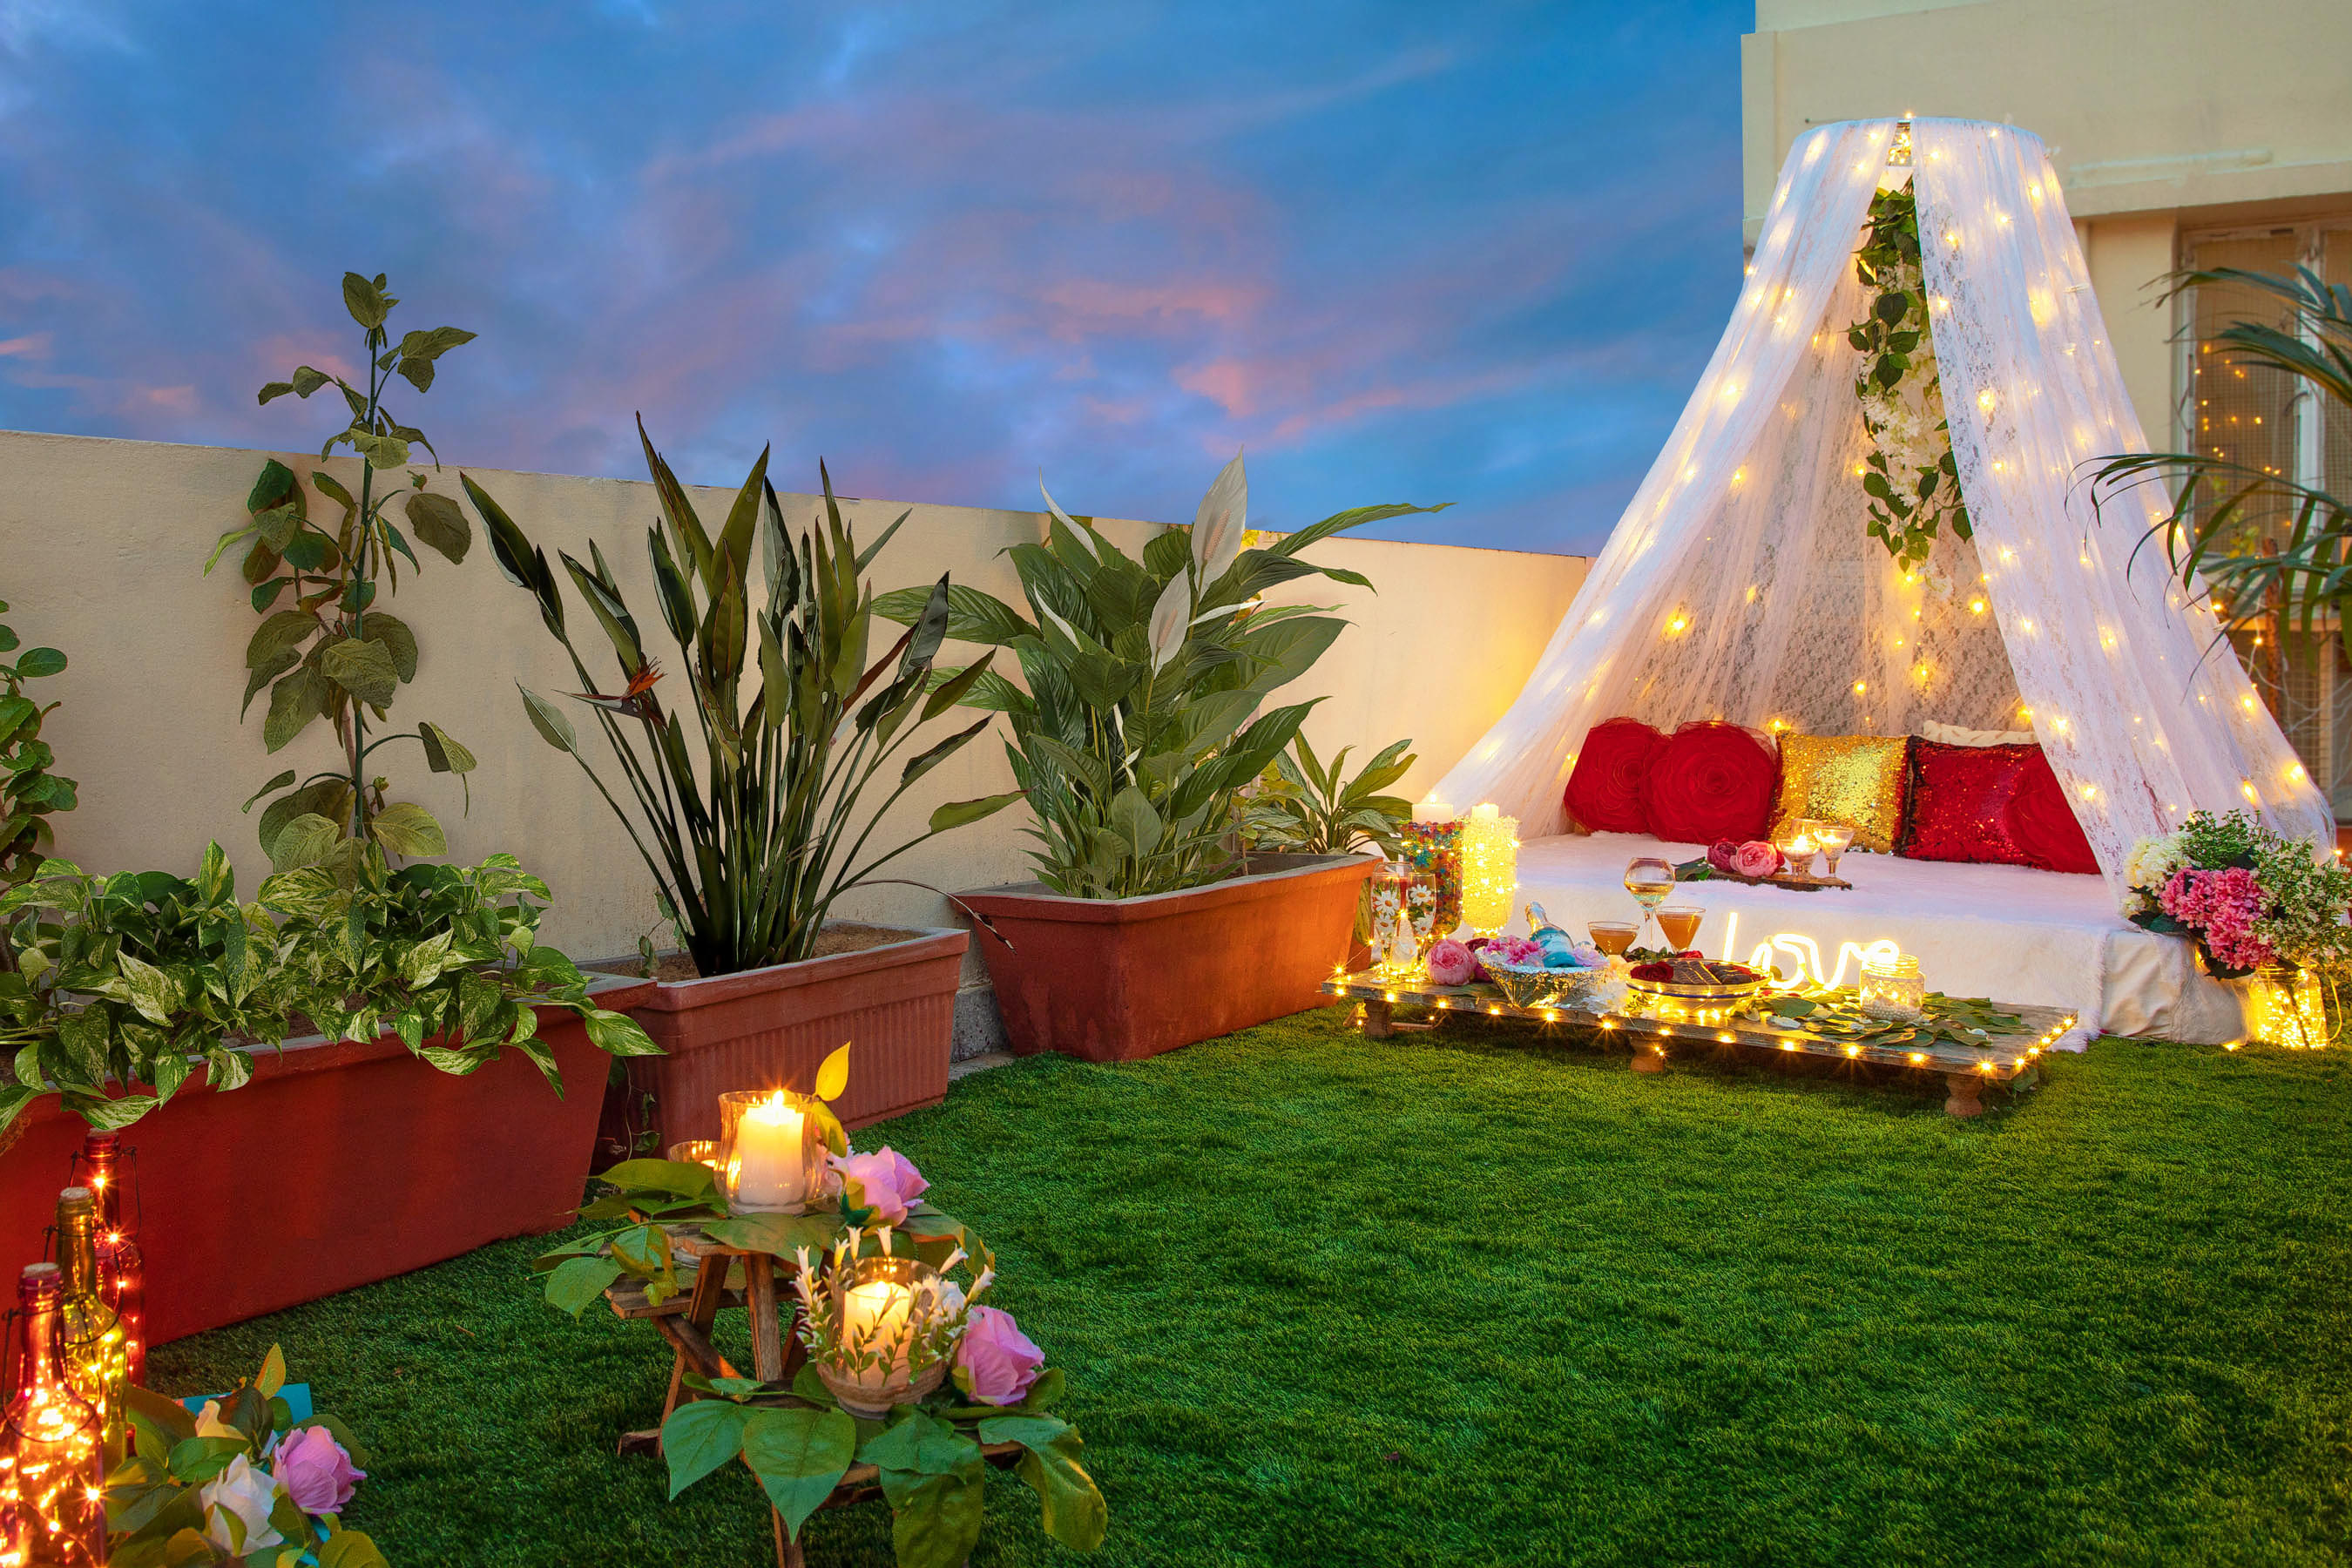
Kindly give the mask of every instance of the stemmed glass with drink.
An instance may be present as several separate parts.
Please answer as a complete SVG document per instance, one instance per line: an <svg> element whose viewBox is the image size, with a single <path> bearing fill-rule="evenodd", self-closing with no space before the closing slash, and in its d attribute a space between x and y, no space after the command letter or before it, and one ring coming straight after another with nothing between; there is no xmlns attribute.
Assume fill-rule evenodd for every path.
<svg viewBox="0 0 2352 1568"><path fill-rule="evenodd" d="M1631 860L1624 874L1623 884L1643 910L1643 919L1641 930L1645 931L1651 920L1676 885L1674 867L1670 862L1655 857L1642 857Z"/></svg>
<svg viewBox="0 0 2352 1568"><path fill-rule="evenodd" d="M1685 953L1693 948L1705 912L1702 907L1688 905L1666 905L1656 910L1656 918L1670 950L1677 953Z"/></svg>

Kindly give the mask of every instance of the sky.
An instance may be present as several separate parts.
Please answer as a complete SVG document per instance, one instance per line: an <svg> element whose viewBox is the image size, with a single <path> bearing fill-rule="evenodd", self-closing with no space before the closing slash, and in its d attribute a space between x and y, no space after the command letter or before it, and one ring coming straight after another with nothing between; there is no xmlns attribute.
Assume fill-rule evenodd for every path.
<svg viewBox="0 0 2352 1568"><path fill-rule="evenodd" d="M764 443L781 488L814 489L820 455L845 495L1034 509L1039 475L1072 512L1186 521L1222 462L1245 448L1255 525L1292 529L1345 507L1396 500L1456 504L1367 531L1381 536L1558 552L1596 551L1663 442L1730 311L1741 273L1738 48L1753 5L1236 3L836 5L640 0L285 5L0 0L0 427L216 445L313 448L343 422L339 407L254 396L300 363L349 371L362 349L339 289L344 270L389 274L394 331L455 324L479 336L444 358L431 393L394 405L452 465L642 478L633 414L689 482L735 485Z"/></svg>

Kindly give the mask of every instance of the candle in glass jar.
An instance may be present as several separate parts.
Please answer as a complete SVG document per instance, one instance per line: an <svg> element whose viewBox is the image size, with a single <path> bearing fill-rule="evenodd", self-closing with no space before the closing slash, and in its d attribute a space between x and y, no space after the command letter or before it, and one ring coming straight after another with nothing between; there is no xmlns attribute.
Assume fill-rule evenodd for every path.
<svg viewBox="0 0 2352 1568"><path fill-rule="evenodd" d="M745 1110L736 1134L733 1191L737 1202L747 1208L796 1207L808 1197L804 1150L804 1114L779 1093Z"/></svg>
<svg viewBox="0 0 2352 1568"><path fill-rule="evenodd" d="M908 1287L888 1279L873 1279L851 1288L845 1295L841 1344L865 1350L878 1350L884 1353L886 1368L907 1359L907 1331L914 1297Z"/></svg>

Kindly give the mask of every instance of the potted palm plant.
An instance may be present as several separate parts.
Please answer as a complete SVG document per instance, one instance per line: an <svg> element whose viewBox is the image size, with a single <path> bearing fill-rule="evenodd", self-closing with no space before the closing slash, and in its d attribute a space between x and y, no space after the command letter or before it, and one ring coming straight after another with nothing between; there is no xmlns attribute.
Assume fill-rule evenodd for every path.
<svg viewBox="0 0 2352 1568"><path fill-rule="evenodd" d="M880 874L916 844L1002 809L1015 793L939 806L919 837L884 848L871 842L879 820L917 782L988 728L987 715L898 760L918 736L989 675L984 662L933 690L933 664L950 619L948 578L916 592L922 604L907 633L869 663L877 599L861 577L904 517L862 550L842 515L822 466L823 526L789 531L761 454L714 534L639 424L662 520L647 540L660 616L678 651L676 707L663 704L664 675L600 550L591 544L588 563L559 552L563 568L618 661L617 683L604 695L571 636L564 599L546 556L480 484L460 475L506 578L533 595L542 622L567 651L584 691L573 694L605 736L628 805L589 762L564 707L522 688L524 710L539 735L578 763L628 830L684 950L674 973L646 965L659 983L635 1015L667 1054L630 1064L632 1088L653 1095L660 1142L716 1136L719 1093L750 1087L812 1087L818 1064L847 1038L856 1041L860 1072L839 1113L856 1126L944 1098L951 1045L954 998L967 933L956 928L845 933L831 914L851 889L897 879ZM884 799L864 810L866 790L895 764ZM764 600L752 599L753 572L764 582Z"/></svg>
<svg viewBox="0 0 2352 1568"><path fill-rule="evenodd" d="M1058 1050L1101 1061L1139 1058L1317 1005L1318 983L1346 958L1360 886L1377 860L1356 853L1251 853L1241 841L1240 795L1295 740L1314 700L1260 710L1328 649L1346 623L1310 606L1265 606L1265 590L1314 574L1368 587L1360 574L1303 561L1301 552L1342 530L1431 508L1397 504L1355 509L1247 549L1245 471L1238 455L1210 487L1191 530L1162 532L1135 559L1047 500L1046 539L1011 550L1028 613L971 588L960 588L946 616L950 637L1013 651L1026 689L977 662L938 677L966 705L1007 713L1011 765L1037 819L1034 881L968 892L961 900L1008 940L982 942L1010 1043L1016 1051ZM919 626L930 606L908 592L877 602L883 615Z"/></svg>

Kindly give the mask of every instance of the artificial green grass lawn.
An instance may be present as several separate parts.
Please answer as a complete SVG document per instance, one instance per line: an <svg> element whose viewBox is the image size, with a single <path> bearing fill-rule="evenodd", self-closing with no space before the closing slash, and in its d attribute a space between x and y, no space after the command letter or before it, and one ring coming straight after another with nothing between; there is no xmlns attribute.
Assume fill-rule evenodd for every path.
<svg viewBox="0 0 2352 1568"><path fill-rule="evenodd" d="M2341 1057L2112 1042L2056 1060L2046 1086L1970 1124L1942 1116L1940 1087L1856 1086L1749 1065L1678 1063L1664 1079L1629 1074L1624 1058L1500 1028L1370 1042L1327 1011L1129 1066L1037 1058L959 1081L944 1105L862 1134L906 1152L997 1251L1003 1304L1062 1368L1112 1521L1102 1563L2294 1563L2345 1561L2352 1528L2352 1135ZM578 1324L541 1304L524 1239L375 1287L159 1349L151 1379L192 1393L249 1371L272 1341L373 1452L352 1518L400 1564L751 1564L769 1560L768 1517L748 1472L733 1466L670 1503L659 1460L614 1457L614 1436L656 1417L670 1358L653 1331L593 1309ZM1027 1489L992 1475L979 1564L1081 1561L1044 1540ZM812 1563L887 1563L887 1510L878 1503L818 1516L806 1535Z"/></svg>

